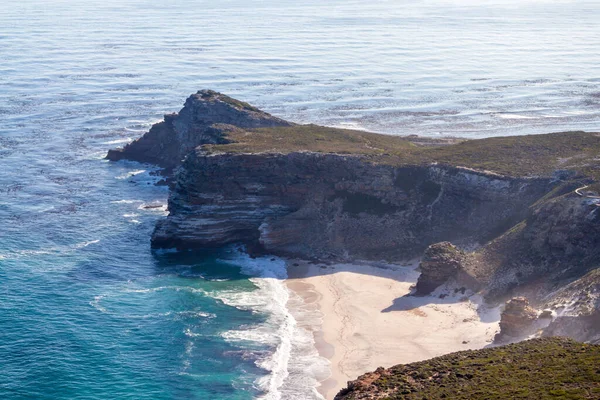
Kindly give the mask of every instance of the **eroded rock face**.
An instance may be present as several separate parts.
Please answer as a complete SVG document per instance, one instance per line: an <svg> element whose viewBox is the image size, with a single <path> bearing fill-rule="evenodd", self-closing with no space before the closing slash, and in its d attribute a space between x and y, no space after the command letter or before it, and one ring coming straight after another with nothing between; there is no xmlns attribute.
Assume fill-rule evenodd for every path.
<svg viewBox="0 0 600 400"><path fill-rule="evenodd" d="M465 253L449 242L442 242L431 245L427 248L420 263L421 274L417 282L416 291L416 295L427 295L451 278L456 277L459 271L463 270L464 264L466 257Z"/></svg>
<svg viewBox="0 0 600 400"><path fill-rule="evenodd" d="M481 254L481 264L490 267L492 271L489 278L489 298L499 298L512 291L518 293L530 287L532 301L542 302L545 295L585 274L591 269L600 265L600 209L597 199L591 199L571 193L544 202L533 207L523 222L486 248Z"/></svg>
<svg viewBox="0 0 600 400"><path fill-rule="evenodd" d="M600 209L598 200L579 196L575 194L571 194L546 203L534 210L528 219L528 225L524 233L524 239L531 243L532 250L540 254L544 254L548 257L565 258L576 258L584 262L588 259L600 260Z"/></svg>
<svg viewBox="0 0 600 400"><path fill-rule="evenodd" d="M293 124L259 110L246 103L233 99L220 93L209 90L201 90L187 99L182 110L178 113L165 115L164 121L154 124L148 133L121 149L111 150L107 153L107 158L114 161L125 159L156 164L167 169L171 169L179 165L188 153L201 144L222 144L227 143L224 133L228 130L243 128L254 128L284 126L289 126Z"/></svg>
<svg viewBox="0 0 600 400"><path fill-rule="evenodd" d="M543 332L543 336L561 336L570 337L582 341L589 341L595 343L600 343L600 268L596 268L581 278L576 280L553 294L552 299L546 304L556 310L557 316Z"/></svg>
<svg viewBox="0 0 600 400"><path fill-rule="evenodd" d="M554 336L567 337L582 341L593 343L600 344L600 309L597 309L589 314L579 315L567 315L557 317L543 332L543 336Z"/></svg>
<svg viewBox="0 0 600 400"><path fill-rule="evenodd" d="M187 157L179 171L169 201L170 215L158 224L153 236L153 246L182 248L216 246L242 241L253 246L260 245L269 253L321 259L341 259L354 258L399 260L416 255L428 245L443 240L487 237L514 219L522 218L528 206L546 191L549 184L545 179L516 179L484 174L458 168L433 166L417 167L397 167L371 164L356 156L317 153L261 154L228 153L210 154L198 149Z"/></svg>
<svg viewBox="0 0 600 400"><path fill-rule="evenodd" d="M537 319L537 311L529 305L529 301L524 297L515 297L507 302L504 310L501 315L500 326L500 332L496 335L495 342L501 342L512 338L515 339L531 334L534 328L534 324Z"/></svg>

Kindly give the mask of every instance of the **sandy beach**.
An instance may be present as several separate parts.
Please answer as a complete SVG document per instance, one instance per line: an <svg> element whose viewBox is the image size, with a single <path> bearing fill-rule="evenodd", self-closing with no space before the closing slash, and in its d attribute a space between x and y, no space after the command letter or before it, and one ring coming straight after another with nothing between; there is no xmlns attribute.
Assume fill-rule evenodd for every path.
<svg viewBox="0 0 600 400"><path fill-rule="evenodd" d="M303 312L304 318L299 320L299 324L313 332L320 355L330 360L331 375L321 381L319 392L329 400L351 380L380 366L385 367L427 359L455 351L482 348L490 344L498 328L499 310L485 308L479 295L455 289L452 283L437 289L431 296L421 297L410 296L411 286L415 284L419 275L416 261L402 265L394 265L378 263L337 264L331 265L315 264L297 260L289 260L287 287L304 300ZM306 318L306 309L312 309L319 317Z"/></svg>

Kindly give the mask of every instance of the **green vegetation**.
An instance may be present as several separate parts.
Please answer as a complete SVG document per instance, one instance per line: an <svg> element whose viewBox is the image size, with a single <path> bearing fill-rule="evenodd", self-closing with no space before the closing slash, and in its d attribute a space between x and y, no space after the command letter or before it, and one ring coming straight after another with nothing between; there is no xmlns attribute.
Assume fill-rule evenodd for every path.
<svg viewBox="0 0 600 400"><path fill-rule="evenodd" d="M537 135L499 137L475 140L440 140L384 135L361 131L323 127L315 125L298 125L289 127L265 128L250 130L232 130L226 133L228 140L232 143L221 145L205 145L206 150L232 152L278 152L285 153L303 151L344 154L360 156L371 162L398 166L407 165L421 165L435 163L464 167L514 176L548 176L558 169L571 169L593 178L600 178L600 135L595 133L577 132L568 132Z"/></svg>
<svg viewBox="0 0 600 400"><path fill-rule="evenodd" d="M600 399L600 345L585 344L562 338L537 339L501 347L472 351L459 352L422 362L396 366L386 370L381 369L360 378L351 389L342 391L339 398L348 400L357 399L435 399L471 400L484 399L494 400L517 399L553 400L564 399Z"/></svg>
<svg viewBox="0 0 600 400"><path fill-rule="evenodd" d="M265 128L244 131L240 130L233 130L229 132L228 138L232 143L221 146L212 146L213 150L232 152L281 152L286 153L300 151L308 151L328 153L367 155L380 155L390 152L402 154L416 146L406 139L393 136L376 134L360 131L325 127L316 125L296 125L287 127Z"/></svg>

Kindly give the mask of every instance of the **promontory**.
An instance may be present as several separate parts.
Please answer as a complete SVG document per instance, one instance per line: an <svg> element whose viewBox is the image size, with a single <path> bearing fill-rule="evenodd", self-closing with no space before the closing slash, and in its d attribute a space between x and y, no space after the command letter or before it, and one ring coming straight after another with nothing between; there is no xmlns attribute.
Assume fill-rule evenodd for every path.
<svg viewBox="0 0 600 400"><path fill-rule="evenodd" d="M425 296L449 280L483 295L490 304L508 303L500 324L498 343L507 343L520 335L565 336L581 341L600 342L600 151L600 133L577 131L471 140L456 138L436 139L423 137L386 135L354 130L292 123L273 116L243 102L213 91L203 90L189 97L180 113L168 114L143 136L121 149L109 151L107 158L114 161L124 159L157 164L170 176L169 215L158 223L152 236L152 247L182 249L216 247L243 242L251 254L270 254L324 262L367 260L393 262L421 257L421 274L413 295ZM383 380L388 372L381 370L374 381L377 387L389 387ZM421 371L426 366L406 366L403 375ZM406 378L407 391L420 385L419 380ZM557 346L560 342L538 342L531 350L542 345ZM460 355L456 360L463 365L469 355ZM374 398L347 394L339 398ZM449 358L438 362L454 362Z"/></svg>

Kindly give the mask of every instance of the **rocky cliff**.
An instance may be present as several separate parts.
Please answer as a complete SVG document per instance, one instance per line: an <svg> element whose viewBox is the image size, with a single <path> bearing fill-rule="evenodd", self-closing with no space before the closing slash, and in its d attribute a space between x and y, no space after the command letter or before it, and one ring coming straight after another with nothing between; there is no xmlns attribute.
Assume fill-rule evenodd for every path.
<svg viewBox="0 0 600 400"><path fill-rule="evenodd" d="M505 233L486 245L483 249L473 255L481 267L481 272L489 286L489 297L501 297L512 291L529 287L529 296L536 301L541 301L544 294L556 289L557 284L578 278L600 265L600 200L579 196L573 192L540 201L531 206L525 219Z"/></svg>
<svg viewBox="0 0 600 400"><path fill-rule="evenodd" d="M228 143L226 132L232 129L286 126L291 126L291 123L272 116L249 105L225 95L209 90L202 90L187 99L182 110L178 113L166 114L163 121L153 125L148 133L121 149L111 150L107 153L107 158L114 161L125 159L156 164L168 169L178 166L187 154L200 144L221 144Z"/></svg>
<svg viewBox="0 0 600 400"><path fill-rule="evenodd" d="M476 283L466 270L467 256L464 252L449 242L442 242L431 245L427 248L424 253L420 263L421 274L417 282L415 295L427 295L450 279L459 277L459 275L464 275L463 280L467 277L467 282L475 287Z"/></svg>
<svg viewBox="0 0 600 400"><path fill-rule="evenodd" d="M482 290L490 302L501 302L513 296L527 295L535 308L551 307L559 317L548 326L547 332L568 332L568 321L575 321L588 330L584 337L594 339L598 324L598 303L591 301L590 313L567 305L561 314L559 298L575 299L581 285L595 288L600 280L595 272L600 265L600 199L597 194L600 177L600 136L594 133L576 132L470 140L443 141L412 137L401 137L309 125L297 125L272 116L244 103L213 91L201 91L189 97L180 113L168 115L145 135L122 149L110 151L107 157L112 160L127 159L156 163L168 169L177 169L169 200L169 216L158 223L152 238L153 247L217 247L232 243L246 243L251 251L325 260L372 259L394 261L424 254L417 294L427 294L450 278L462 277L472 289ZM474 252L459 250L463 245L479 246Z"/></svg>
<svg viewBox="0 0 600 400"><path fill-rule="evenodd" d="M580 278L552 293L545 300L546 306L554 309L557 316L544 331L545 336L566 336L582 341L587 341L600 344L600 268L596 268Z"/></svg>
<svg viewBox="0 0 600 400"><path fill-rule="evenodd" d="M490 237L524 217L528 206L548 191L552 184L548 179L521 179L501 177L448 166L416 166L398 167L368 163L356 156L303 152L285 154L211 153L199 149L187 157L180 171L169 201L170 216L159 223L152 239L154 247L175 247L180 248L217 246L240 241L272 253L308 258L326 258L405 259L419 254L427 245L444 239L473 241Z"/></svg>

